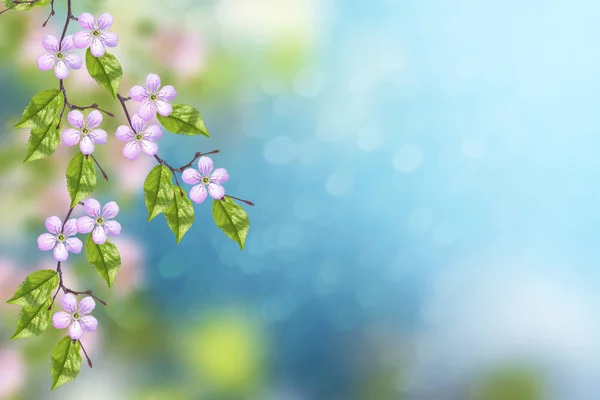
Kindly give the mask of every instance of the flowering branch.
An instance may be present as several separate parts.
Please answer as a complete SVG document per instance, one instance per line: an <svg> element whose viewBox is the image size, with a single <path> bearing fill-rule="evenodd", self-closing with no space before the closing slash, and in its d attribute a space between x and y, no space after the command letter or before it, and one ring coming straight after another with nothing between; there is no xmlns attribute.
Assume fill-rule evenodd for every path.
<svg viewBox="0 0 600 400"><path fill-rule="evenodd" d="M115 219L120 208L114 200L102 206L91 196L95 190L98 170L108 182L108 176L93 153L96 145L107 143L108 133L100 128L104 116L116 117L95 103L81 107L70 102L65 83L71 70L79 70L83 64L82 57L71 52L75 49L86 49L86 67L91 77L120 103L128 124L119 126L115 133L117 139L125 142L122 155L133 161L143 153L154 158L158 164L150 171L144 183L144 195L149 221L162 213L178 244L195 221L193 202L201 205L209 195L213 198L212 214L216 225L243 250L250 225L248 215L234 200L253 207L253 202L227 194L223 185L230 179L226 168L214 168L210 156L221 151L196 152L189 162L179 167L173 166L158 154L158 141L164 133L160 125L147 125L155 116L165 130L178 135L202 135L210 137L199 111L186 104L170 104L178 94L172 85L161 86L159 75L148 74L145 85L132 87L127 98L118 92L124 72L118 60L105 49L117 46L119 37L109 30L114 22L112 16L106 12L96 19L88 12L75 17L72 11L72 0L67 0L67 14L60 38L50 35L44 37L42 44L46 52L37 58L38 68L43 71L52 69L59 82L58 89L48 89L34 95L16 127L31 128L26 162L46 158L55 152L60 142L67 146L79 145L80 152L73 157L66 170L67 188L72 201L64 220L54 216L47 218L45 224L48 231L37 238L37 246L42 251L52 251L57 264L54 270L38 270L29 275L8 302L24 307L12 339L38 336L48 327L50 319L56 329L68 329L68 335L57 344L52 355L52 390L75 378L81 367L82 350L91 369L92 361L80 340L85 332L95 332L99 323L91 314L97 302L108 305L90 290L76 291L66 286L62 268L70 253L79 254L83 249L83 243L76 234L88 235L85 246L87 260L111 288L121 264L120 252L107 238L121 234L121 226ZM27 9L37 5L51 5L50 13L43 26L55 15L54 0L9 0L14 3L7 9ZM73 35L66 35L71 21L76 21L83 30ZM87 215L77 218L70 218L78 205L82 205ZM49 315L61 290L60 304L64 310ZM140 103L135 114L130 114L126 103L131 100ZM68 107L67 119L71 127L61 130L63 116ZM187 197L180 183L179 173L183 182L192 186ZM76 300L78 295L87 295L80 301ZM92 110L85 116L81 111Z"/></svg>

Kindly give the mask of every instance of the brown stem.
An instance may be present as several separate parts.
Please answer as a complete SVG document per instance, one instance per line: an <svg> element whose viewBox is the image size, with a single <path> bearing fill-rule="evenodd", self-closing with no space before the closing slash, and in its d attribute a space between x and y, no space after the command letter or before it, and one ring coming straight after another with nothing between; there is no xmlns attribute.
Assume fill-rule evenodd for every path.
<svg viewBox="0 0 600 400"><path fill-rule="evenodd" d="M196 152L193 159L188 163L185 165L175 169L178 172L182 172L187 168L191 167L194 162L200 157L212 154L216 154L220 152L220 150L212 150L214 151L206 152L207 153Z"/></svg>
<svg viewBox="0 0 600 400"><path fill-rule="evenodd" d="M100 165L96 158L92 155L90 154L91 157L101 172L103 176L103 178L107 181L109 180L107 175L106 173Z"/></svg>
<svg viewBox="0 0 600 400"><path fill-rule="evenodd" d="M55 15L54 2L54 0L51 0L51 11L49 15L43 24L42 27L46 27L47 24L51 18L51 17Z"/></svg>
<svg viewBox="0 0 600 400"><path fill-rule="evenodd" d="M254 203L248 200L241 199L237 197L231 196L226 194L224 197L228 197L239 201L244 203L250 206L254 206Z"/></svg>
<svg viewBox="0 0 600 400"><path fill-rule="evenodd" d="M14 0L14 4L11 6L0 12L0 15L5 14L3 13L7 12L21 4L27 4L32 5L42 0L32 0L28 1Z"/></svg>
<svg viewBox="0 0 600 400"><path fill-rule="evenodd" d="M87 362L90 368L92 368L92 362L85 349L81 341L79 339L79 341L81 348L83 351L87 360Z"/></svg>

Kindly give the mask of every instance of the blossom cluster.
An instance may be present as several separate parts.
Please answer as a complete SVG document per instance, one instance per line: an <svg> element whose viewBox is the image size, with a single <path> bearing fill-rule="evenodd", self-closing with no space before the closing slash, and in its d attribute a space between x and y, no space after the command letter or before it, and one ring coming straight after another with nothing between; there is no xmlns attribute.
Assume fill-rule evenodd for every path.
<svg viewBox="0 0 600 400"><path fill-rule="evenodd" d="M125 142L122 152L128 160L135 160L143 153L148 156L155 156L158 152L158 145L156 141L162 137L163 133L159 125L148 123L158 114L164 117L170 116L174 109L170 102L178 95L176 89L170 85L163 86L159 75L151 73L147 75L145 85L137 85L130 89L129 98L139 103L137 110L130 120L130 125L121 125L116 130L115 135L118 140ZM81 49L89 47L91 54L95 57L104 57L107 47L117 47L118 36L109 30L114 22L112 16L107 13L101 15L97 20L89 13L82 13L77 20L83 30L71 36L66 36L60 44L56 37L48 34L41 43L47 52L38 58L38 67L42 70L54 69L57 79L65 79L69 74L69 69L79 69L83 63L81 57L71 52L75 48ZM106 144L108 137L107 132L99 128L103 120L101 112L95 109L86 116L76 108L68 113L68 122L72 126L61 131L62 143L67 146L79 145L81 153L88 156L95 151L96 145ZM230 177L224 168L213 169L213 162L209 157L203 156L198 160L198 169L189 168L183 171L183 181L193 186L189 193L190 199L198 204L203 202L208 194L215 199L221 199L226 194L223 185ZM77 252L77 247L60 241L59 250L55 250L64 258L66 251ZM52 244L49 238L46 248ZM72 243L77 241L69 239Z"/></svg>
<svg viewBox="0 0 600 400"><path fill-rule="evenodd" d="M98 245L106 243L108 236L119 236L121 231L121 225L113 219L119 213L119 207L116 202L112 201L107 203L102 208L97 200L91 198L84 201L84 208L87 215L79 218L73 218L63 223L61 219L56 216L52 216L46 219L45 223L48 233L44 233L39 236L37 240L38 248L43 251L53 250L53 254L56 261L60 262L68 260L69 253L78 254L81 252L83 245L80 239L74 236L77 234L87 234L92 232L92 240Z"/></svg>

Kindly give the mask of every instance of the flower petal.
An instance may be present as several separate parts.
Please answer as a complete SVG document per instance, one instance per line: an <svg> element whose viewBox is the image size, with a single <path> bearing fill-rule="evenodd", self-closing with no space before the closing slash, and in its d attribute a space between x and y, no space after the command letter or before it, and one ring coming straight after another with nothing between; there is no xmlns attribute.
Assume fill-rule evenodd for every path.
<svg viewBox="0 0 600 400"><path fill-rule="evenodd" d="M157 94L159 98L160 99L164 101L170 101L174 99L176 97L177 93L174 87L170 85L165 85L167 86L162 87L158 93Z"/></svg>
<svg viewBox="0 0 600 400"><path fill-rule="evenodd" d="M102 57L105 53L105 47L101 40L98 38L92 38L91 42L90 49L91 54L95 57Z"/></svg>
<svg viewBox="0 0 600 400"><path fill-rule="evenodd" d="M93 153L95 148L95 146L93 142L89 136L88 135L84 135L81 139L80 144L80 149L83 154L88 155Z"/></svg>
<svg viewBox="0 0 600 400"><path fill-rule="evenodd" d="M39 250L43 251L47 251L53 249L56 243L56 239L54 235L48 233L44 233L39 236L37 240L38 248Z"/></svg>
<svg viewBox="0 0 600 400"><path fill-rule="evenodd" d="M62 40L60 50L62 53L66 53L70 52L73 48L74 46L73 35L68 35Z"/></svg>
<svg viewBox="0 0 600 400"><path fill-rule="evenodd" d="M75 295L71 293L68 293L63 296L62 297L60 302L62 307L66 312L71 313L75 313L77 310L78 304L77 299Z"/></svg>
<svg viewBox="0 0 600 400"><path fill-rule="evenodd" d="M226 169L222 168L218 168L214 170L210 176L212 182L220 184L227 182L229 179L229 175Z"/></svg>
<svg viewBox="0 0 600 400"><path fill-rule="evenodd" d="M105 32L101 34L100 39L105 46L110 47L116 47L118 43L118 35L113 32Z"/></svg>
<svg viewBox="0 0 600 400"><path fill-rule="evenodd" d="M161 100L158 100L154 103L156 104L156 108L159 114L163 116L169 116L172 112L173 109L171 104Z"/></svg>
<svg viewBox="0 0 600 400"><path fill-rule="evenodd" d="M59 311L54 314L52 318L53 324L53 326L57 329L64 329L68 327L72 320L72 316L68 313L63 311Z"/></svg>
<svg viewBox="0 0 600 400"><path fill-rule="evenodd" d="M81 68L82 64L82 60L80 56L76 54L68 54L70 55L65 55L64 60L68 68L76 70Z"/></svg>
<svg viewBox="0 0 600 400"><path fill-rule="evenodd" d="M54 73L57 79L65 79L67 78L69 74L69 70L66 64L63 60L57 60L57 61L54 67Z"/></svg>
<svg viewBox="0 0 600 400"><path fill-rule="evenodd" d="M89 32L85 31L81 31L76 33L73 37L73 42L75 47L79 49L81 49L89 47L91 43L92 37L92 36Z"/></svg>
<svg viewBox="0 0 600 400"><path fill-rule="evenodd" d="M129 94L132 99L136 101L141 102L147 100L149 96L149 94L145 88L141 86L137 85L130 89L130 93ZM132 121L133 123L133 118Z"/></svg>
<svg viewBox="0 0 600 400"><path fill-rule="evenodd" d="M157 93L161 85L161 81L160 77L156 74L147 74L146 82L146 86L150 93Z"/></svg>
<svg viewBox="0 0 600 400"><path fill-rule="evenodd" d="M105 243L107 239L107 234L103 226L101 226L97 225L94 229L92 233L92 238L94 242L95 243L100 245Z"/></svg>
<svg viewBox="0 0 600 400"><path fill-rule="evenodd" d="M89 198L84 201L84 209L86 213L90 216L94 218L97 218L101 213L101 208L100 204L96 199L92 198Z"/></svg>
<svg viewBox="0 0 600 400"><path fill-rule="evenodd" d="M67 238L65 242L66 247L68 251L74 254L78 254L81 252L82 248L83 245L81 240L77 238Z"/></svg>
<svg viewBox="0 0 600 400"><path fill-rule="evenodd" d="M143 134L143 138L150 140L156 140L162 137L162 131L158 125L151 125L146 128L146 129Z"/></svg>
<svg viewBox="0 0 600 400"><path fill-rule="evenodd" d="M67 146L72 146L78 143L80 139L80 134L79 130L71 128L69 128L62 131L61 135L63 143Z"/></svg>
<svg viewBox="0 0 600 400"><path fill-rule="evenodd" d="M131 120L131 124L133 128L136 133L140 133L144 131L146 123L146 121L141 118L138 114L134 114L134 115Z"/></svg>
<svg viewBox="0 0 600 400"><path fill-rule="evenodd" d="M202 156L198 161L198 168L202 176L210 176L211 173L213 169L213 162L211 158L206 156Z"/></svg>
<svg viewBox="0 0 600 400"><path fill-rule="evenodd" d="M137 141L133 140L132 140L125 145L123 149L123 155L130 160L134 160L137 159L140 154L141 150L139 145Z"/></svg>
<svg viewBox="0 0 600 400"><path fill-rule="evenodd" d="M202 185L195 185L190 191L189 195L191 200L198 204L200 204L205 200L207 196L207 192L205 187Z"/></svg>
<svg viewBox="0 0 600 400"><path fill-rule="evenodd" d="M155 143L149 140L142 140L140 144L141 145L141 149L146 155L153 156L158 152L158 145Z"/></svg>
<svg viewBox="0 0 600 400"><path fill-rule="evenodd" d="M89 30L91 30L90 31L95 29L95 21L93 16L89 13L82 13L77 19L78 22L82 29Z"/></svg>
<svg viewBox="0 0 600 400"><path fill-rule="evenodd" d="M98 322L96 318L90 315L87 315L82 317L79 321L85 331L91 332L95 332L98 326Z"/></svg>
<svg viewBox="0 0 600 400"><path fill-rule="evenodd" d="M54 54L44 53L37 58L37 63L38 69L42 71L46 71L52 68L55 64L55 58Z"/></svg>
<svg viewBox="0 0 600 400"><path fill-rule="evenodd" d="M112 26L113 22L113 17L108 13L103 13L98 19L98 29L101 30L106 30L110 28Z"/></svg>
<svg viewBox="0 0 600 400"><path fill-rule="evenodd" d="M77 227L77 219L75 218L70 218L65 224L63 230L63 234L67 237L69 237L74 235L78 232Z"/></svg>
<svg viewBox="0 0 600 400"><path fill-rule="evenodd" d="M211 196L215 199L222 199L225 194L225 189L220 184L216 183L209 183L208 186L208 191Z"/></svg>
<svg viewBox="0 0 600 400"><path fill-rule="evenodd" d="M101 216L105 218L106 219L111 219L115 217L119 212L119 207L115 201L112 201L105 204L102 210Z"/></svg>
<svg viewBox="0 0 600 400"><path fill-rule="evenodd" d="M119 236L121 231L121 227L120 223L114 220L109 220L111 221L106 221L104 224L105 229L108 235L113 236Z"/></svg>
<svg viewBox="0 0 600 400"><path fill-rule="evenodd" d="M106 144L107 142L108 135L107 135L106 131L105 131L101 129L95 129L90 131L89 135L92 141L96 144Z"/></svg>
<svg viewBox="0 0 600 400"><path fill-rule="evenodd" d="M53 254L56 261L64 261L68 259L68 251L64 243L56 243L58 244L54 247L54 251Z"/></svg>
<svg viewBox="0 0 600 400"><path fill-rule="evenodd" d="M77 228L79 233L82 234L86 234L92 231L95 225L95 220L92 218L88 216L83 216L77 219Z"/></svg>
<svg viewBox="0 0 600 400"><path fill-rule="evenodd" d="M50 216L52 217L48 217L45 221L45 225L48 231L49 232L56 235L62 231L62 222L60 218L56 216Z"/></svg>
<svg viewBox="0 0 600 400"><path fill-rule="evenodd" d="M122 125L117 128L116 132L116 136L118 140L124 141L128 141L132 139L134 135L134 133L130 127L125 125Z"/></svg>
<svg viewBox="0 0 600 400"><path fill-rule="evenodd" d="M53 35L46 35L42 40L42 44L45 50L52 53L55 53L59 51L59 39Z"/></svg>
<svg viewBox="0 0 600 400"><path fill-rule="evenodd" d="M73 321L69 326L68 333L69 331L69 336L74 340L80 340L83 335L83 330L79 321Z"/></svg>
<svg viewBox="0 0 600 400"><path fill-rule="evenodd" d="M98 110L94 110L88 114L86 121L87 128L92 129L96 128L102 123L103 119L102 113Z"/></svg>
<svg viewBox="0 0 600 400"><path fill-rule="evenodd" d="M202 178L198 170L192 168L188 168L183 171L182 176L183 181L188 184L193 185L194 185L201 181Z"/></svg>
<svg viewBox="0 0 600 400"><path fill-rule="evenodd" d="M73 110L68 113L68 120L71 125L76 128L80 129L84 127L84 117L82 112L78 110Z"/></svg>
<svg viewBox="0 0 600 400"><path fill-rule="evenodd" d="M146 121L152 118L156 115L156 107L154 102L147 100L143 102L142 102L139 107L136 113L140 116L139 117Z"/></svg>
<svg viewBox="0 0 600 400"><path fill-rule="evenodd" d="M86 315L90 314L95 308L96 304L93 298L89 296L87 296L80 301L79 304L78 310L79 314Z"/></svg>

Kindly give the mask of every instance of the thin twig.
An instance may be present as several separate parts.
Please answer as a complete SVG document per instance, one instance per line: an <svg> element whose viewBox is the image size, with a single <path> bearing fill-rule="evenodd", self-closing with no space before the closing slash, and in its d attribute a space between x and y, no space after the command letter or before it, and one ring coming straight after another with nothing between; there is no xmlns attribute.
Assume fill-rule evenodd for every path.
<svg viewBox="0 0 600 400"><path fill-rule="evenodd" d="M43 24L42 27L46 27L47 24L51 18L51 17L55 15L54 2L54 0L51 0L51 11L49 15Z"/></svg>
<svg viewBox="0 0 600 400"><path fill-rule="evenodd" d="M250 206L254 206L254 203L248 200L241 199L236 197L225 194L224 197L228 197L239 201L244 203Z"/></svg>
<svg viewBox="0 0 600 400"><path fill-rule="evenodd" d="M87 362L90 368L92 368L92 362L85 349L80 339L79 341L81 348L83 351L87 360Z"/></svg>
<svg viewBox="0 0 600 400"><path fill-rule="evenodd" d="M103 178L107 181L109 180L107 175L106 173L101 166L95 157L91 154L90 155L91 157L101 172L103 176Z"/></svg>

